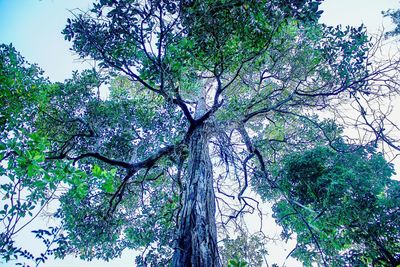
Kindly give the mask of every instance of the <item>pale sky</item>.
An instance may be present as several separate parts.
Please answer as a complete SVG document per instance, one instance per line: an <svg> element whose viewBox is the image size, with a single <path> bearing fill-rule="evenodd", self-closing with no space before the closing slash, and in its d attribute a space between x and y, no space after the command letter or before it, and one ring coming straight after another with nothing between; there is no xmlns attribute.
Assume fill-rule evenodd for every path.
<svg viewBox="0 0 400 267"><path fill-rule="evenodd" d="M77 7L86 10L92 1L85 0L0 0L0 43L12 43L21 54L31 63L36 63L45 71L45 75L50 77L50 81L61 81L70 77L73 70L80 70L91 66L87 63L82 63L69 50L70 44L63 39L61 32L66 23L66 19L70 16L70 11ZM366 25L369 32L375 32L385 24L385 29L390 29L390 20L382 18L381 11L400 7L399 1L395 0L326 0L322 6L324 13L321 21L331 26L339 24L345 25L358 26L362 23ZM96 261L89 263L70 257L65 260L50 260L39 266L50 267L91 266L102 267L125 266L134 266L134 256L132 252L126 252L121 259L117 259L110 262ZM281 265L288 251L284 251L282 247L274 247L269 254L276 254L277 258L273 261ZM287 261L287 266L295 267L296 263ZM27 238L22 237L23 242L29 242ZM14 264L4 264L1 266L14 266ZM30 247L37 247L33 242Z"/></svg>

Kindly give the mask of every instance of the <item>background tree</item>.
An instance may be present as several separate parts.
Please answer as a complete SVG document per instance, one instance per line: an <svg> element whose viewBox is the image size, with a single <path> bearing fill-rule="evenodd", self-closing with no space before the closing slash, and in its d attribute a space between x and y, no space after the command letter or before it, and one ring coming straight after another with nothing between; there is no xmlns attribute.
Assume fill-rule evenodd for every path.
<svg viewBox="0 0 400 267"><path fill-rule="evenodd" d="M49 83L42 75L42 71L35 65L27 63L21 55L10 45L0 45L0 100L1 104L0 111L0 169L2 206L0 212L0 221L2 225L0 237L0 253L5 260L9 260L14 255L22 255L33 257L28 252L14 245L14 236L23 229L29 221L24 219L29 216L37 217L36 205L46 206L49 194L55 189L47 183L48 176L45 177L45 172L40 165L45 159L45 150L48 143L34 131L33 124L40 108L46 104L46 92L49 87Z"/></svg>
<svg viewBox="0 0 400 267"><path fill-rule="evenodd" d="M354 104L373 135L365 143L383 140L397 147L394 139L389 139L381 124L371 124L363 106L374 101L378 102L397 93L395 74L398 62L392 61L372 68L370 44L363 28L333 28L318 24L320 1L305 0L297 1L144 1L102 0L95 3L90 11L75 14L64 30L65 38L73 42L73 49L83 58L91 58L99 62L105 76L93 71L86 71L61 84L54 84L46 94L46 108L37 107L33 120L26 122L45 144L42 152L45 156L29 175L38 181L44 181L41 192L49 192L48 187L63 188L57 193L62 206L55 215L62 220L62 232L56 240L59 244L57 256L75 253L86 259L99 258L108 259L118 256L124 248L143 249L143 253L137 260L138 265L221 266L217 243L218 232L229 231L229 227L241 227L242 215L257 212L262 216L257 198L252 197L250 187L275 189L279 185L272 175L285 155L294 151L303 151L318 145L331 145L341 136L332 123L321 122L313 114L322 110L341 114L338 103ZM109 87L110 97L101 99L99 89L102 84ZM386 121L377 111L373 114L374 122ZM321 248L321 261L327 264ZM20 173L21 178L29 174Z"/></svg>
<svg viewBox="0 0 400 267"><path fill-rule="evenodd" d="M398 266L400 258L399 235L399 211L398 206L400 198L397 192L400 184L397 180L389 179L393 173L393 166L387 164L382 155L375 153L375 148L358 148L350 152L348 147L341 142L336 145L346 152L339 152L327 147L319 147L300 153L292 154L284 159L281 170L276 178L279 190L284 191L278 194L278 201L273 205L274 217L283 228L282 237L287 238L296 233L297 246L291 251L292 255L302 261L306 267L316 262L327 262L331 266ZM271 197L271 192L261 190L265 197Z"/></svg>

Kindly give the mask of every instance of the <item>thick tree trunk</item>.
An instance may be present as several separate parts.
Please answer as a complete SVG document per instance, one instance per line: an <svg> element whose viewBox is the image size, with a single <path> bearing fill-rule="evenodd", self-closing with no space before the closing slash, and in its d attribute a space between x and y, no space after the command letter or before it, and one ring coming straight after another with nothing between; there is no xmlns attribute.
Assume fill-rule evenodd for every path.
<svg viewBox="0 0 400 267"><path fill-rule="evenodd" d="M189 266L198 267L209 267L220 266L217 243L217 236L215 216L215 198L213 186L213 177L211 160L209 155L208 142L208 135L204 125L201 125L196 128L190 138L189 147L189 154L188 171L183 199L183 206L180 215L179 225L177 235L177 241L175 250L172 261L174 267L185 267Z"/></svg>

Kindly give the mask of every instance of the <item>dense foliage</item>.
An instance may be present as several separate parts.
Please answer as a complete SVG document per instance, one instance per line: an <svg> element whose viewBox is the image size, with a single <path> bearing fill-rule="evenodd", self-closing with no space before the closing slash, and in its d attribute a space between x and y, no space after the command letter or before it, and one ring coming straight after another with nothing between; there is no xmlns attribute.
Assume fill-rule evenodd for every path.
<svg viewBox="0 0 400 267"><path fill-rule="evenodd" d="M37 66L26 63L22 56L10 45L0 45L0 98L1 104L0 111L0 157L1 163L0 167L2 204L0 212L0 221L2 225L0 239L0 254L7 260L13 256L24 251L14 246L14 237L25 225L21 222L24 217L32 216L36 205L42 205L46 202L47 192L43 188L51 190L48 181L50 177L41 166L45 159L44 152L48 144L45 139L36 133L32 125L39 109L43 107L47 101L46 96L46 91L49 85L48 81L42 77L42 72Z"/></svg>
<svg viewBox="0 0 400 267"><path fill-rule="evenodd" d="M311 150L293 154L285 158L282 169L276 179L279 189L284 192L273 207L275 219L283 228L282 237L287 238L296 233L297 245L291 254L310 267L313 262L329 262L329 266L395 266L399 264L400 257L398 241L400 236L400 230L398 220L400 214L399 205L400 198L399 191L400 182L390 179L393 173L393 168L378 154L371 148L358 148L353 151L337 152L330 148L324 147L317 147ZM272 194L265 194L266 198Z"/></svg>

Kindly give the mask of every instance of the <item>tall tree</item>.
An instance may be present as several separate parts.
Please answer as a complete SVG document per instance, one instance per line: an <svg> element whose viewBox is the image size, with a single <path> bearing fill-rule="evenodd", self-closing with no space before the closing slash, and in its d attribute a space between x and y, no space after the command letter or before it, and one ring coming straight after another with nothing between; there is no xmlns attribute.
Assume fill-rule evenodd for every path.
<svg viewBox="0 0 400 267"><path fill-rule="evenodd" d="M63 31L66 39L73 42L73 48L81 57L95 59L104 70L100 73L87 71L62 84L54 84L46 94L46 109L40 109L29 126L46 142L42 151L46 155L28 175L44 182L42 188L62 186L64 190L58 195L62 206L56 214L62 221L63 233L56 239L60 246L56 252L59 257L74 252L87 259L98 258L109 259L118 256L124 248L145 248L142 256L136 260L139 265L161 266L169 263L173 266L221 266L217 243L219 232L238 221L243 214L259 210L258 201L249 194L251 184L273 188L278 185L271 175L274 166L286 153L305 150L317 144L331 145L340 135L330 123L322 123L312 116L313 111L327 110L340 114L339 104L353 103L374 135L367 142L386 141L396 148L396 142L385 135L383 123L370 122L363 101L380 99L395 94L396 79L391 75L396 71L397 61L374 68L370 67L370 45L363 28L334 28L318 24L320 0L181 1L165 0L99 0L90 11L75 14ZM99 92L102 85L109 87L109 97L102 99Z"/></svg>

